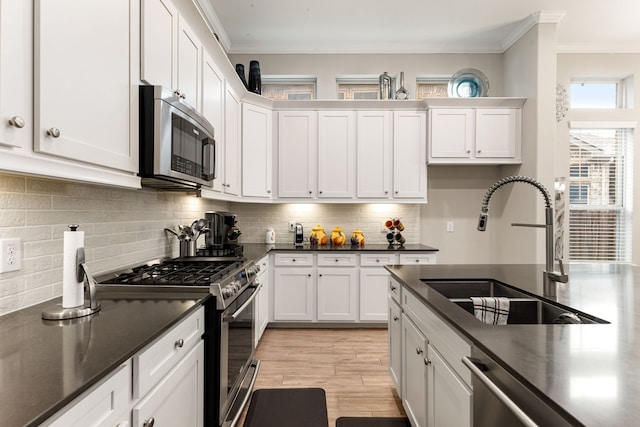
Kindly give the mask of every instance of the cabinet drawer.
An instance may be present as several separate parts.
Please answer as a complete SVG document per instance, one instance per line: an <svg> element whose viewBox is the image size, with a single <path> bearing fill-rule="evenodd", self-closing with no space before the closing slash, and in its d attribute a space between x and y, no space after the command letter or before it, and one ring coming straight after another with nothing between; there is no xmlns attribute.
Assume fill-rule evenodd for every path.
<svg viewBox="0 0 640 427"><path fill-rule="evenodd" d="M400 264L404 265L408 265L412 264L416 265L429 264L436 264L436 255L431 253L416 253L414 254L400 254Z"/></svg>
<svg viewBox="0 0 640 427"><path fill-rule="evenodd" d="M134 397L138 398L143 396L192 348L199 343L204 332L204 307L200 308L138 354L133 359L134 387Z"/></svg>
<svg viewBox="0 0 640 427"><path fill-rule="evenodd" d="M399 304L401 304L401 286L398 282L393 279L389 278L389 294L393 300L394 300Z"/></svg>
<svg viewBox="0 0 640 427"><path fill-rule="evenodd" d="M397 254L391 253L379 253L375 254L360 254L360 266L381 266L388 265L397 264Z"/></svg>
<svg viewBox="0 0 640 427"><path fill-rule="evenodd" d="M128 419L128 413L131 397L131 363L127 361L115 370L113 374L70 404L68 409L64 409L41 426L50 427L104 427L116 425L120 422Z"/></svg>
<svg viewBox="0 0 640 427"><path fill-rule="evenodd" d="M462 356L470 356L472 347L443 320L432 311L421 301L409 291L403 289L402 296L402 305L407 315L411 318L421 331L427 338L430 344L435 347L445 360L467 385L471 386L471 374L469 370L462 362Z"/></svg>
<svg viewBox="0 0 640 427"><path fill-rule="evenodd" d="M313 266L313 253L276 253L275 256L275 266Z"/></svg>
<svg viewBox="0 0 640 427"><path fill-rule="evenodd" d="M332 253L326 253L324 254L318 254L318 266L356 266L356 254Z"/></svg>

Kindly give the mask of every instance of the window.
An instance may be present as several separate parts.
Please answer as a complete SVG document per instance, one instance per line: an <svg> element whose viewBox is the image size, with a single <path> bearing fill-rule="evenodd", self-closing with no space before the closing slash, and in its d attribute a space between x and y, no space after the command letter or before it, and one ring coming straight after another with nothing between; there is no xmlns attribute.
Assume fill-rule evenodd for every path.
<svg viewBox="0 0 640 427"><path fill-rule="evenodd" d="M631 221L633 172L632 155L634 123L616 123L572 122L570 133L569 219L569 259L574 262L631 262Z"/></svg>
<svg viewBox="0 0 640 427"><path fill-rule="evenodd" d="M262 77L262 96L274 100L310 100L315 99L316 85L317 80L315 76L280 76L268 75Z"/></svg>
<svg viewBox="0 0 640 427"><path fill-rule="evenodd" d="M337 89L337 98L343 100L350 100L379 99L379 76L369 75L344 75L336 77ZM395 77L392 76L392 87L395 87Z"/></svg>
<svg viewBox="0 0 640 427"><path fill-rule="evenodd" d="M451 76L418 76L416 79L416 99L419 100L427 98L444 98L448 97L448 83Z"/></svg>
<svg viewBox="0 0 640 427"><path fill-rule="evenodd" d="M633 97L629 96L630 92L633 87L633 77L625 78L597 78L573 80L570 86L570 107L574 109L592 108L603 109L633 108L632 101Z"/></svg>

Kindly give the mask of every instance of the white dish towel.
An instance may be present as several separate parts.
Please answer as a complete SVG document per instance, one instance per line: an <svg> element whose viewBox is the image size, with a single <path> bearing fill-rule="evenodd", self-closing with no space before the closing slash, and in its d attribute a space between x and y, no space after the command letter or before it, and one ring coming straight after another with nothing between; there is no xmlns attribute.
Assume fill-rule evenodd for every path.
<svg viewBox="0 0 640 427"><path fill-rule="evenodd" d="M475 317L484 323L495 325L506 325L508 319L510 302L508 298L502 297L471 297L473 304Z"/></svg>

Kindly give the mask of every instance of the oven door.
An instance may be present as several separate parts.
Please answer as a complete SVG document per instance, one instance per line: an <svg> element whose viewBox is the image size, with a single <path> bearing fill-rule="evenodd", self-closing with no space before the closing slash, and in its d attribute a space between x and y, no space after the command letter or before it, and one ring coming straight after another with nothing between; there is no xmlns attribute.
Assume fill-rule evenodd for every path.
<svg viewBox="0 0 640 427"><path fill-rule="evenodd" d="M255 298L258 294L260 285L247 287L245 291L222 312L220 360L220 424L229 417L227 413L233 404L241 384L250 366L253 362L255 349L254 344L255 321L254 317L255 309Z"/></svg>

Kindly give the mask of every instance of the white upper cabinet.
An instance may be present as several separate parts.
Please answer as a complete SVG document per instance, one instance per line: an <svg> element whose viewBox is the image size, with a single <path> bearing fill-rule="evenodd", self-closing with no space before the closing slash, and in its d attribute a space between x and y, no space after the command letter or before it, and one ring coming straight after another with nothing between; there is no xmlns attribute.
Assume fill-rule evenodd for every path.
<svg viewBox="0 0 640 427"><path fill-rule="evenodd" d="M355 185L356 171L355 167L356 145L356 128L355 111L319 111L318 116L318 155L317 159L318 169L318 180L317 195L321 198L353 198L355 194Z"/></svg>
<svg viewBox="0 0 640 427"><path fill-rule="evenodd" d="M224 122L225 90L225 82L224 77L206 51L203 51L202 70L202 89L201 98L202 114L210 123L214 129L216 168L213 189L217 191L223 191L224 171L224 148L226 140Z"/></svg>
<svg viewBox="0 0 640 427"><path fill-rule="evenodd" d="M316 154L317 150L317 111L283 111L278 113L278 198L312 198L316 196L318 159Z"/></svg>
<svg viewBox="0 0 640 427"><path fill-rule="evenodd" d="M421 111L394 111L393 139L393 188L394 198L401 198L422 199L426 198L426 187L427 183L426 168L426 113Z"/></svg>
<svg viewBox="0 0 640 427"><path fill-rule="evenodd" d="M272 110L247 103L243 103L242 112L242 196L248 197L271 198L272 190L272 156L273 133Z"/></svg>
<svg viewBox="0 0 640 427"><path fill-rule="evenodd" d="M33 3L29 1L13 0L0 0L0 145L25 148L29 148L33 129L32 112L32 57L31 53L33 36L32 27L32 19Z"/></svg>
<svg viewBox="0 0 640 427"><path fill-rule="evenodd" d="M176 90L177 85L177 56L178 12L174 5L168 0L142 0L141 39L142 48L141 55L141 80L154 85L160 85L168 89Z"/></svg>
<svg viewBox="0 0 640 427"><path fill-rule="evenodd" d="M177 85L175 89L184 100L190 105L196 109L201 110L200 99L200 92L201 52L202 47L200 42L182 16L179 16L178 23L178 40Z"/></svg>
<svg viewBox="0 0 640 427"><path fill-rule="evenodd" d="M387 198L391 197L392 179L392 141L393 137L392 130L393 113L389 111L358 111L357 116L357 150L356 154L357 188L356 194L358 198Z"/></svg>
<svg viewBox="0 0 640 427"><path fill-rule="evenodd" d="M521 107L525 100L521 98L486 98L484 99L450 99L443 101L428 101L438 107L429 109L429 164L522 164L521 151Z"/></svg>
<svg viewBox="0 0 640 427"><path fill-rule="evenodd" d="M139 3L129 0L117 0L90 2L79 0L49 0L36 2L34 23L36 28L34 61L35 105L34 147L39 152L122 170L134 172L138 170L137 155L137 110L138 88L130 76L137 75L139 60L138 39Z"/></svg>
<svg viewBox="0 0 640 427"><path fill-rule="evenodd" d="M224 138L221 143L217 143L224 155L220 156L217 164L221 165L220 174L214 182L214 191L216 188L216 181L221 183L222 190L224 193L236 196L240 194L240 173L241 167L240 163L241 131L241 121L242 113L240 100L231 87L227 85L225 92L224 114L225 118L224 134Z"/></svg>

